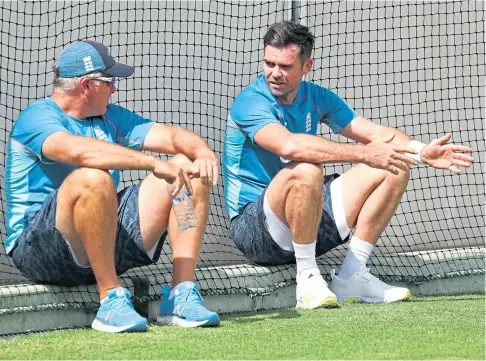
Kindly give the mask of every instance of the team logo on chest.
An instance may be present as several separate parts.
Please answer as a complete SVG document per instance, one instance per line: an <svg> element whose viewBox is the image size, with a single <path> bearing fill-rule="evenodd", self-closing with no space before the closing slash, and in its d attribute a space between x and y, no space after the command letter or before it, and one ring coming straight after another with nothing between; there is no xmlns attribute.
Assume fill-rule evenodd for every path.
<svg viewBox="0 0 486 361"><path fill-rule="evenodd" d="M309 111L306 116L306 131L308 134L311 130L312 124L312 119L311 114Z"/></svg>
<svg viewBox="0 0 486 361"><path fill-rule="evenodd" d="M109 137L108 136L103 130L100 126L96 125L94 127L94 133L96 138L102 140L108 141Z"/></svg>

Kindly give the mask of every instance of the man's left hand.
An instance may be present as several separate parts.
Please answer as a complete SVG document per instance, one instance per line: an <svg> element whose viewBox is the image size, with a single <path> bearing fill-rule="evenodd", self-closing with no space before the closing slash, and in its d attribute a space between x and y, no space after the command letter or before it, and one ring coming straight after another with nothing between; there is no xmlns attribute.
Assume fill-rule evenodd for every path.
<svg viewBox="0 0 486 361"><path fill-rule="evenodd" d="M456 174L462 173L458 167L470 167L472 162L474 162L474 158L464 153L471 153L473 149L460 145L446 143L451 139L451 132L442 137L434 140L424 147L421 154L422 161L432 167L442 169L447 169Z"/></svg>
<svg viewBox="0 0 486 361"><path fill-rule="evenodd" d="M202 183L205 185L211 184L215 185L218 184L220 167L218 159L215 157L208 156L204 157L197 158L187 170L188 173L191 178L200 178Z"/></svg>

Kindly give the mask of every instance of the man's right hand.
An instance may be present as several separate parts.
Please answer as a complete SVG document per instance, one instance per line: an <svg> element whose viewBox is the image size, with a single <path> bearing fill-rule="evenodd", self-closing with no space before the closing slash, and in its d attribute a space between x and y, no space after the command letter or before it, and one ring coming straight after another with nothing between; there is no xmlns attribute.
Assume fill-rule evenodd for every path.
<svg viewBox="0 0 486 361"><path fill-rule="evenodd" d="M377 139L369 143L365 147L366 151L363 163L371 167L389 171L394 174L398 174L400 169L407 171L408 165L417 165L417 162L411 158L402 153L409 153L416 154L417 152L413 149L409 147L392 144L391 143L396 134L392 133L386 137Z"/></svg>
<svg viewBox="0 0 486 361"><path fill-rule="evenodd" d="M166 180L170 184L174 184L173 193L174 197L180 190L184 185L191 195L193 191L189 177L183 169L179 166L175 164L167 162L168 161L157 160L153 170L153 174L158 178Z"/></svg>

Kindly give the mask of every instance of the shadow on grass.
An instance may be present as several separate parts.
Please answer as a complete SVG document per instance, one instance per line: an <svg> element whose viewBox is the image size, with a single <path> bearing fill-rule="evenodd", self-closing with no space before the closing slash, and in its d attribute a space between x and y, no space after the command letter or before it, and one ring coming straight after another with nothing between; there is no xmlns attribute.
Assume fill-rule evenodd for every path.
<svg viewBox="0 0 486 361"><path fill-rule="evenodd" d="M484 293L478 293L476 294L458 294L454 295L434 296L423 296L413 297L405 302L428 302L426 303L433 302L443 302L444 300L457 302L466 301L478 300L486 298Z"/></svg>
<svg viewBox="0 0 486 361"><path fill-rule="evenodd" d="M265 310L257 311L253 312L235 313L222 316L222 321L236 323L252 323L264 321L270 319L292 319L299 318L300 316L296 309L290 308L283 308L285 309Z"/></svg>
<svg viewBox="0 0 486 361"><path fill-rule="evenodd" d="M270 319L296 319L300 317L302 312L311 312L314 310L297 310L294 308L282 308L284 309L264 310L254 311L234 313L222 315L220 319L226 323L244 324L248 324L260 322ZM412 299L400 302L399 303L423 303L451 301L457 302L474 301L484 299L485 295L481 293L476 294L468 294L448 296L412 297ZM341 308L360 307L362 306L367 307L392 307L398 303L389 304L370 304L348 301L349 302L340 303L340 308L329 309L329 311L343 309Z"/></svg>

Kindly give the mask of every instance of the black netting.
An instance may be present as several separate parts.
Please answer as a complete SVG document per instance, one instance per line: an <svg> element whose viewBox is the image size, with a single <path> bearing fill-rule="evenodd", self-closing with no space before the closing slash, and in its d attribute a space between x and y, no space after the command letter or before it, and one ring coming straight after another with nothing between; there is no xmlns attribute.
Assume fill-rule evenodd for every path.
<svg viewBox="0 0 486 361"><path fill-rule="evenodd" d="M483 2L369 2L333 1L324 3L279 1L242 2L209 1L183 2L40 2L0 1L1 34L0 103L0 239L5 240L5 193L3 188L6 145L10 131L21 110L34 100L51 94L52 62L66 43L79 39L92 39L105 43L118 60L136 66L135 76L119 82L112 101L155 121L178 125L200 134L220 157L227 114L235 96L262 71L262 37L269 24L292 17L310 27L316 37L314 68L307 78L337 92L360 113L373 121L399 128L414 138L427 142L449 131L453 132L453 141L472 147L477 161L471 168L458 176L422 166L413 169L410 183L395 217L382 237L371 261L375 273L387 280L418 282L439 278L484 273L484 180L484 88L485 58ZM222 182L213 189L208 227L200 258L198 280L205 293L259 293L293 283L294 267L276 267L262 275L262 269L251 267L228 237L228 222L223 200ZM171 277L170 248L166 244L160 262L155 266L129 271L124 280L149 280L151 287L148 297L159 297L159 285L169 282ZM68 290L52 288L64 295L60 304L51 307L65 307L75 299L91 308L98 296L92 288L81 287ZM0 247L0 284L17 287L26 282L5 254L3 243ZM340 265L345 250L342 246L319 260L326 272ZM123 172L122 187L139 182L147 173L138 171ZM343 172L350 165L327 166L326 173ZM321 133L330 139L344 141L323 127Z"/></svg>

